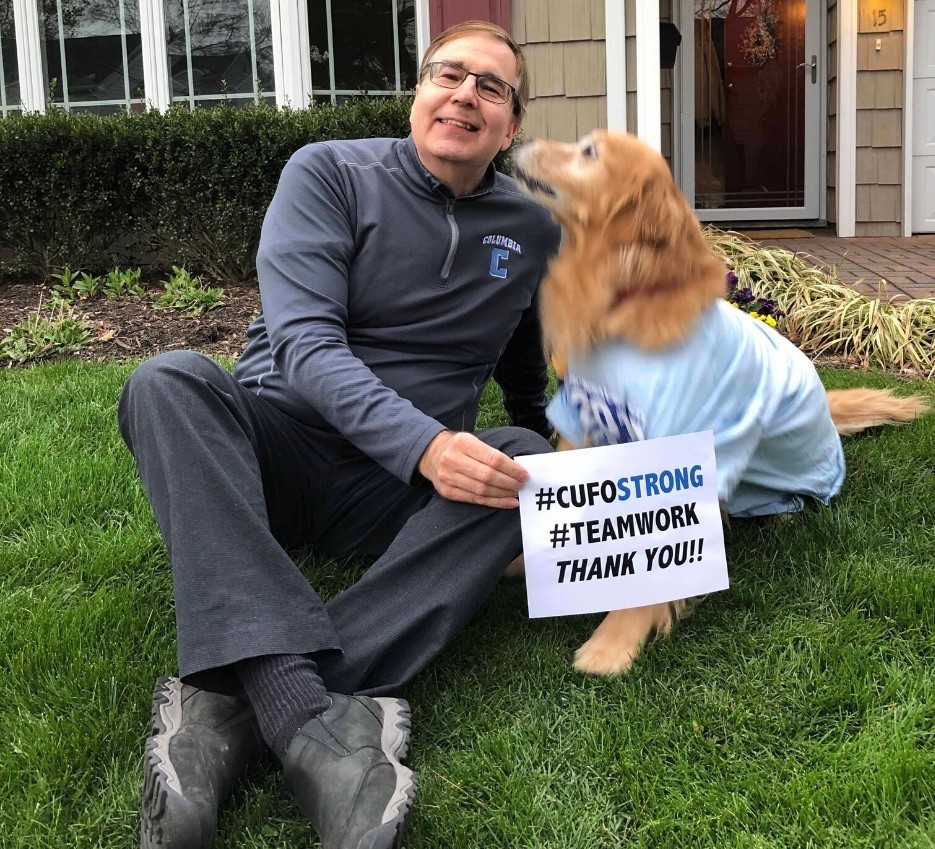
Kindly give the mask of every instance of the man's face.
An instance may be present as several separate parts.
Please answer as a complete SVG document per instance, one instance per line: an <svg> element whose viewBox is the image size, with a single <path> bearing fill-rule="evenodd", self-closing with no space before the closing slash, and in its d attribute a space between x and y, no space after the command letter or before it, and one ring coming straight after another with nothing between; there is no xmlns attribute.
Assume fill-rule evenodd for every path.
<svg viewBox="0 0 935 849"><path fill-rule="evenodd" d="M509 146L519 127L519 119L513 115L513 100L500 104L480 98L476 89L476 77L468 75L458 89L448 89L432 83L427 74L416 88L416 94L410 115L413 138L422 164L457 194L469 191L479 182L484 172L497 153ZM431 61L445 61L457 64L472 72L491 74L515 86L517 82L516 60L509 46L491 34L478 33L461 37L444 44L430 57Z"/></svg>

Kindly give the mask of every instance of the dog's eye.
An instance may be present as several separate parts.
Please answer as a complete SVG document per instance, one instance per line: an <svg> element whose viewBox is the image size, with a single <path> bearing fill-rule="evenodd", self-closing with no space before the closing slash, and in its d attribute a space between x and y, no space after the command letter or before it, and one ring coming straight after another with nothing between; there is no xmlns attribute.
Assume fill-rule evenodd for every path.
<svg viewBox="0 0 935 849"><path fill-rule="evenodd" d="M597 158L597 152L595 147L593 143L590 143L581 150L582 155L587 158Z"/></svg>

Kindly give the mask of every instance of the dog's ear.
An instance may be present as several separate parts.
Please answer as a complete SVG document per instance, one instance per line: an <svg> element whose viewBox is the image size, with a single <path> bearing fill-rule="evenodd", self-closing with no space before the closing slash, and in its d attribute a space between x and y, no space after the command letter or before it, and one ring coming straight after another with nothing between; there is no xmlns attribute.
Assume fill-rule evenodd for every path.
<svg viewBox="0 0 935 849"><path fill-rule="evenodd" d="M668 175L663 179L651 179L646 181L641 188L634 211L634 221L639 241L663 249L677 239L686 223L685 219L687 204L672 179Z"/></svg>

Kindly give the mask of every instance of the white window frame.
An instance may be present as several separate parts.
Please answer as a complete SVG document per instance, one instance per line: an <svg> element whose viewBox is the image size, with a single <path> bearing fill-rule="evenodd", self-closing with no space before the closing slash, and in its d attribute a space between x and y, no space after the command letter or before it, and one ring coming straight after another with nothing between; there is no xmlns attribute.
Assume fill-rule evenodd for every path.
<svg viewBox="0 0 935 849"><path fill-rule="evenodd" d="M120 18L118 22L120 29L124 95L123 99L99 100L72 100L69 90L68 67L65 50L65 42L61 0L57 4L57 31L56 42L62 69L62 77L59 81L63 100L51 102L51 106L69 111L75 108L118 106L129 109L134 105L145 105L144 99L134 95L130 90L128 53L126 44L127 36L135 33L126 33L125 11L140 0L122 0L118 3ZM47 85L46 74L43 74L43 84ZM51 92L43 91L44 97Z"/></svg>
<svg viewBox="0 0 935 849"><path fill-rule="evenodd" d="M14 29L16 38L21 103L24 111L45 113L45 85L38 11L38 6L35 0L13 0Z"/></svg>
<svg viewBox="0 0 935 849"><path fill-rule="evenodd" d="M904 36L905 42L905 58L903 78L904 82L903 103L903 153L902 176L903 196L902 233L906 238L913 234L913 129L915 41L915 22L914 18L915 6L914 0L907 0L905 12Z"/></svg>
<svg viewBox="0 0 935 849"><path fill-rule="evenodd" d="M328 85L315 85L314 79L308 88L314 98L329 97L331 104L336 104L339 98L361 94L359 89L336 89L334 62L334 45L332 21L332 0L326 0L326 31L327 50L329 58L327 71ZM395 76L395 89L367 89L367 94L375 96L393 96L408 93L400 87L400 45L398 35L398 5L401 0L385 0L390 6L392 11ZM422 48L422 40L428 36L429 29L427 0L414 0L414 7L417 41L416 50L417 65L428 43ZM308 37L308 26L307 21L301 31L305 36L305 43L302 56L308 56L311 48ZM303 1L302 6L306 8Z"/></svg>
<svg viewBox="0 0 935 849"><path fill-rule="evenodd" d="M20 107L18 102L16 105L9 104L6 97L6 71L0 59L0 117L6 117L12 112L19 111ZM0 38L0 55L2 55L2 49L3 45L2 38ZM15 32L14 33L14 43L16 43ZM18 63L17 65L17 74L18 72Z"/></svg>
<svg viewBox="0 0 935 849"><path fill-rule="evenodd" d="M312 86L311 63L306 0L271 0L271 15L273 34L274 78L277 106L298 109L307 108L310 102Z"/></svg>
<svg viewBox="0 0 935 849"><path fill-rule="evenodd" d="M140 17L144 73L144 87L148 107L163 113L171 104L171 87L169 78L166 36L166 25L164 0L140 0Z"/></svg>
<svg viewBox="0 0 935 849"><path fill-rule="evenodd" d="M275 94L277 106L304 109L311 104L313 88L306 0L270 0ZM146 107L163 112L174 102L222 99L226 95L173 97L168 65L166 16L163 0L124 0L128 3L138 2L139 8ZM45 113L47 96L37 0L13 0L13 7L21 101L25 111ZM415 0L414 6L416 23L417 61L421 58L430 40L428 0ZM357 90L336 90L334 82L333 64L329 63L329 85L321 88L335 101L339 96L358 94ZM399 45L398 34L393 37L397 71L396 90L369 92L381 95L399 94ZM329 33L329 53L331 46L330 21L331 4L328 0ZM393 3L394 21L397 11L396 0L386 0ZM65 108L70 104L65 96Z"/></svg>

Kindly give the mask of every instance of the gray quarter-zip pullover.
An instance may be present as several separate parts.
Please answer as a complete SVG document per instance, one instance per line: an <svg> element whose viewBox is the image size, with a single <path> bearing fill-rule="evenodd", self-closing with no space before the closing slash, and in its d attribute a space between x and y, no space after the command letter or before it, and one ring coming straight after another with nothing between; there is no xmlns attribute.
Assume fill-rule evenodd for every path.
<svg viewBox="0 0 935 849"><path fill-rule="evenodd" d="M456 198L422 166L411 137L315 143L298 150L286 165L264 222L257 262L263 311L248 331L248 345L234 372L241 382L298 420L321 430L323 439L348 441L401 479L410 481L426 446L442 429L473 430L481 391L492 375L502 384L510 420L543 431L546 371L534 299L548 260L558 247L559 229L545 209L519 192L512 179L490 168L474 194Z"/></svg>

